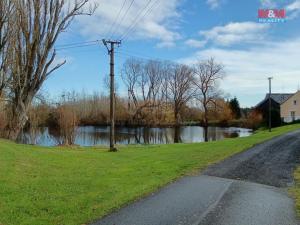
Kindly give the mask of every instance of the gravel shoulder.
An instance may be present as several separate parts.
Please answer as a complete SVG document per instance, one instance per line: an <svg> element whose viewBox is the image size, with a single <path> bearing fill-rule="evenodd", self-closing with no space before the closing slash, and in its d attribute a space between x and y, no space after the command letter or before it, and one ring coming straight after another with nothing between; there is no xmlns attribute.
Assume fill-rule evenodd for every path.
<svg viewBox="0 0 300 225"><path fill-rule="evenodd" d="M237 154L224 160L224 161L209 167L202 173L206 175L226 178L249 181L253 182L278 187L285 187L290 186L293 182L293 171L299 162L300 156L300 130L298 130L278 137L257 145L239 154Z"/></svg>

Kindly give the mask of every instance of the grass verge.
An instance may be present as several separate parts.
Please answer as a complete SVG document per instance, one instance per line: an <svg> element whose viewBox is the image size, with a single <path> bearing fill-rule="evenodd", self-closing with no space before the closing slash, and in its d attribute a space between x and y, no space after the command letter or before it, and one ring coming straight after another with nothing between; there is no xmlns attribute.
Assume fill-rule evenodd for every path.
<svg viewBox="0 0 300 225"><path fill-rule="evenodd" d="M300 128L300 124L295 124L274 129L272 133L265 131L260 131L249 137L233 139L227 139L215 142L194 144L180 144L120 147L120 152L111 153L102 148L51 148L17 144L4 140L0 140L0 224L6 225L37 224L50 225L60 224L69 225L86 223L94 220L125 204L149 193L185 174L204 169L207 166L273 137Z"/></svg>
<svg viewBox="0 0 300 225"><path fill-rule="evenodd" d="M295 205L297 214L300 219L300 167L298 167L294 172L294 178L295 182L294 186L289 189L289 191L292 196L295 200Z"/></svg>

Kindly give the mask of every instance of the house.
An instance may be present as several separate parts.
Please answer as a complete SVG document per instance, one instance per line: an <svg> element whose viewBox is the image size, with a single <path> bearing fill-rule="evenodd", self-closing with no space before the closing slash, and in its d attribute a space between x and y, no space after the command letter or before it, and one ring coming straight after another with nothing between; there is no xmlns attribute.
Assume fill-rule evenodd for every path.
<svg viewBox="0 0 300 225"><path fill-rule="evenodd" d="M300 120L300 91L297 91L296 93L291 96L280 105L280 113L281 117L284 122L288 123L292 122L296 120Z"/></svg>
<svg viewBox="0 0 300 225"><path fill-rule="evenodd" d="M292 122L296 120L300 120L300 91L295 92L297 93L275 93L271 94L270 98L271 100L271 108L272 122L273 126L277 126L281 124L282 121L288 123ZM269 115L269 94L266 94L265 98L253 108L261 113L262 113L263 119L266 123L267 123Z"/></svg>
<svg viewBox="0 0 300 225"><path fill-rule="evenodd" d="M281 105L291 97L294 95L291 93L272 93L270 96L271 102L271 106L272 124L273 126L277 126L281 125L282 118L281 113ZM266 124L268 122L269 114L269 94L266 94L265 98L259 103L254 107L254 109L261 113Z"/></svg>

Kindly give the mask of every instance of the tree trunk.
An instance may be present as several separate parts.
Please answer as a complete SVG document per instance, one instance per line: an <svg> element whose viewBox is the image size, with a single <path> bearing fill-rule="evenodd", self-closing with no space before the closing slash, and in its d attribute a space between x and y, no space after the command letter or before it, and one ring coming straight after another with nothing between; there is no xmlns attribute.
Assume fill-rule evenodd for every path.
<svg viewBox="0 0 300 225"><path fill-rule="evenodd" d="M11 140L17 140L22 130L26 124L26 123L28 120L27 112L28 108L28 104L25 104L21 101L17 101L19 102L13 103L14 105L12 106L11 117L7 128L7 132L6 137Z"/></svg>
<svg viewBox="0 0 300 225"><path fill-rule="evenodd" d="M208 126L204 126L204 141L207 142L208 142Z"/></svg>
<svg viewBox="0 0 300 225"><path fill-rule="evenodd" d="M174 110L175 124L176 128L178 126L180 126L180 119L179 110L175 105Z"/></svg>
<svg viewBox="0 0 300 225"><path fill-rule="evenodd" d="M204 106L204 141L207 142L208 142L208 111L206 106Z"/></svg>
<svg viewBox="0 0 300 225"><path fill-rule="evenodd" d="M174 143L181 143L182 142L180 132L180 126L175 126L174 135Z"/></svg>

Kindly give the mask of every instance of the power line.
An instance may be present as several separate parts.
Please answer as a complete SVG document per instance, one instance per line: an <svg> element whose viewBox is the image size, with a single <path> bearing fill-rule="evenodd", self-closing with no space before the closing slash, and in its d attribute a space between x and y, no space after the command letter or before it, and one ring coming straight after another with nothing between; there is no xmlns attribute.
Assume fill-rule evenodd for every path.
<svg viewBox="0 0 300 225"><path fill-rule="evenodd" d="M85 47L98 45L98 40L97 43L85 44L76 45L72 45L64 47L58 48L56 48L54 49L58 51L63 50L77 48L81 48Z"/></svg>
<svg viewBox="0 0 300 225"><path fill-rule="evenodd" d="M142 19L151 13L154 8L154 7L158 7L158 6L160 2L159 0L156 0L148 10L142 17L141 19ZM130 34L131 33L135 32L138 23L136 23L130 31L128 31L126 35ZM127 36L123 37L126 38L126 37Z"/></svg>
<svg viewBox="0 0 300 225"><path fill-rule="evenodd" d="M116 31L117 31L121 24L124 19L128 13L133 4L135 0L131 0L130 4L125 12L122 17L119 24L116 26L113 32L110 37L111 39L113 37Z"/></svg>
<svg viewBox="0 0 300 225"><path fill-rule="evenodd" d="M143 59L147 59L148 60L152 58L147 56L146 56L136 53L132 53L124 51L117 51L116 53L123 55L129 56L131 57L135 57Z"/></svg>
<svg viewBox="0 0 300 225"><path fill-rule="evenodd" d="M121 39L124 40L128 35L130 33L136 29L136 25L138 24L138 20L143 18L150 13L153 9L158 0L157 0L152 4L150 8L148 8L148 7L152 1L153 0L149 0L142 10L140 11L131 24L128 28L126 32L124 32ZM56 45L54 50L63 50L67 49L78 48L96 45L98 44L100 40L94 40L92 41L78 42L67 44ZM121 13L124 8L127 1L128 0L125 0L122 5L112 26L108 33L109 35L110 31L115 31L111 34L111 38L115 33L118 27L120 27L121 23L120 23L116 26L115 26L117 22L120 17ZM122 22L128 13L130 9L135 1L136 0L131 0L130 4L127 9L126 11L123 15L121 21Z"/></svg>
<svg viewBox="0 0 300 225"><path fill-rule="evenodd" d="M124 40L129 34L134 32L136 29L139 21L141 20L147 15L151 12L156 5L156 3L160 0L156 0L147 10L147 8L150 4L152 1L153 0L149 0L148 2L142 11L140 11L140 12L134 20L133 22L126 32L122 35L121 40Z"/></svg>
<svg viewBox="0 0 300 225"><path fill-rule="evenodd" d="M98 47L100 48L94 48L84 49L76 48L59 50L58 52L61 54L66 53L70 53L71 51L71 53L76 55L81 54L89 53L94 52L100 52L102 55L102 53L106 53L107 52L102 49L102 48Z"/></svg>
<svg viewBox="0 0 300 225"><path fill-rule="evenodd" d="M94 43L97 43L101 40L94 40L92 41L78 42L66 44L57 45L55 46L58 50L58 48L70 47L80 45L82 45Z"/></svg>
<svg viewBox="0 0 300 225"><path fill-rule="evenodd" d="M117 51L116 53L123 55L129 56L130 57L134 57L147 60L154 60L169 61L175 61L173 60L161 58L156 58L149 56L140 54L140 53L133 52L127 51L121 50L123 51Z"/></svg>
<svg viewBox="0 0 300 225"><path fill-rule="evenodd" d="M113 28L116 24L116 22L117 22L124 7L127 1L128 0L124 0L126 1L123 1L123 3L114 21L111 27L110 28L109 32L107 32L105 36L111 33Z"/></svg>
<svg viewBox="0 0 300 225"><path fill-rule="evenodd" d="M152 1L153 0L148 0L148 1L142 10L140 10L140 11L129 26L128 25L127 32L125 29L125 31L121 37L120 39L123 40L124 34L127 34L130 29L132 26L133 25L137 22L140 16L147 8Z"/></svg>

